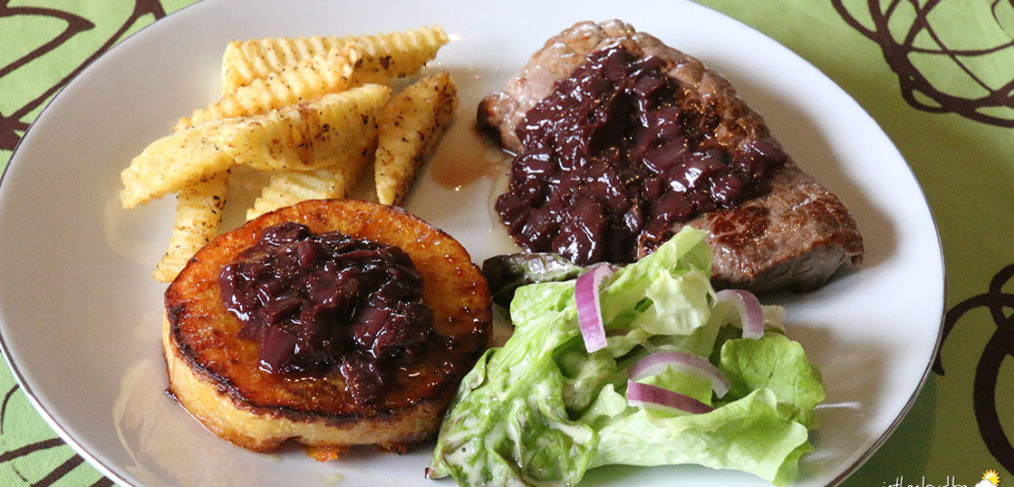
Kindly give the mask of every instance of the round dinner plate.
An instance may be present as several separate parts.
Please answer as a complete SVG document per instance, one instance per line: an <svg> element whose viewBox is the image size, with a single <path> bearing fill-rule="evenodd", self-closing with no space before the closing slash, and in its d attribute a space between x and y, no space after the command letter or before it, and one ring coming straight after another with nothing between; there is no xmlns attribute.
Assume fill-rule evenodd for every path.
<svg viewBox="0 0 1014 487"><path fill-rule="evenodd" d="M119 208L119 172L150 142L169 133L177 118L218 98L221 53L229 40L265 37L375 33L439 24L452 38L426 70L450 71L457 84L461 102L456 121L405 203L409 210L457 238L477 261L514 249L489 206L504 181L505 159L474 131L475 106L482 96L501 87L546 40L576 21L619 18L698 58L730 79L747 102L761 114L798 164L834 190L850 209L865 239L866 257L860 269L837 276L829 285L809 294L768 296L763 301L786 306L789 336L801 342L823 373L828 398L816 413L823 427L811 437L816 450L802 459L799 486L836 484L853 471L882 443L909 409L924 381L939 341L944 292L941 247L925 198L905 161L873 120L831 80L783 46L732 19L688 1L480 2L379 2L207 0L184 9L135 34L94 63L65 88L40 115L12 157L0 183L0 336L4 353L29 399L63 438L109 477L124 485L343 485L436 485L422 477L433 443L401 456L357 449L335 462L315 462L298 447L267 455L239 449L207 432L165 393L166 379L159 343L163 285L154 281L149 273L162 254L172 226L174 198L169 197L130 211ZM764 485L749 474L687 466L655 468L611 467L589 471L582 485Z"/></svg>

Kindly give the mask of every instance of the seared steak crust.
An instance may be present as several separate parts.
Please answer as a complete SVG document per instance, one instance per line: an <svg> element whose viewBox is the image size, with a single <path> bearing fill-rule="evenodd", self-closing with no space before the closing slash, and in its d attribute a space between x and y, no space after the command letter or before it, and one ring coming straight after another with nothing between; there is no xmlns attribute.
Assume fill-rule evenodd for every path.
<svg viewBox="0 0 1014 487"><path fill-rule="evenodd" d="M840 268L858 265L862 260L863 244L855 223L840 200L828 189L798 168L791 159L772 176L770 192L732 208L706 213L672 229L674 233L686 225L709 231L708 242L713 254L713 279L716 286L741 288L761 292L784 288L807 290L823 285ZM611 45L620 44L636 56L661 58L666 64L665 72L683 88L681 106L692 106L708 114L718 124L713 141L729 152L763 139L772 139L764 120L741 100L730 82L692 57L664 44L658 39L618 20L580 22L549 39L502 91L489 95L480 102L477 115L479 125L498 137L505 149L518 153L523 150L516 130L527 112L553 91L557 81L565 79L592 53ZM641 239L638 245L638 256L646 255L662 243Z"/></svg>
<svg viewBox="0 0 1014 487"><path fill-rule="evenodd" d="M713 253L713 283L720 288L739 288L762 292L785 288L797 291L812 290L826 283L839 268L849 268L862 262L863 247L862 240L853 220L840 200L825 187L794 165L776 172L770 192L733 208L707 213L685 224L708 231L707 241ZM649 253L653 248L643 247L638 250L641 255Z"/></svg>

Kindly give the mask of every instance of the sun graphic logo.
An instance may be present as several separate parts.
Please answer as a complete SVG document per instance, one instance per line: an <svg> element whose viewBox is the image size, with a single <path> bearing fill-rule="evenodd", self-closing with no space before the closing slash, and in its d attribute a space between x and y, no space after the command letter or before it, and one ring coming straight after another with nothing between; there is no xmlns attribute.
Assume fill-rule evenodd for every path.
<svg viewBox="0 0 1014 487"><path fill-rule="evenodd" d="M997 487L1000 482L999 474L994 470L990 469L985 472L982 477L982 480L973 487Z"/></svg>

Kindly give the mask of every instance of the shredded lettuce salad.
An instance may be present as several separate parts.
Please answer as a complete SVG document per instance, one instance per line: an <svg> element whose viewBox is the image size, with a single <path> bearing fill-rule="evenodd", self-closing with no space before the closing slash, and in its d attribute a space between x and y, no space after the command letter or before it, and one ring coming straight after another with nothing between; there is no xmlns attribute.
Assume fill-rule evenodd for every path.
<svg viewBox="0 0 1014 487"><path fill-rule="evenodd" d="M717 469L734 469L749 472L776 485L786 485L797 477L799 457L810 451L809 430L818 427L812 409L825 398L821 376L799 345L781 333L782 308L763 306L766 333L759 339L742 339L738 312L731 303L717 301L710 280L710 254L702 231L686 228L649 256L606 277L599 292L608 345L603 349L588 354L575 316L574 281L534 283L517 289L509 308L516 332L502 347L488 350L462 382L441 427L428 474L430 478L451 476L462 486L576 485L590 468L615 464L644 466L698 464ZM729 380L731 387L722 398L715 396L707 379L671 369L641 380L694 398L714 408L710 412L694 414L628 405L626 394L629 367L650 353L675 350L709 359Z"/></svg>

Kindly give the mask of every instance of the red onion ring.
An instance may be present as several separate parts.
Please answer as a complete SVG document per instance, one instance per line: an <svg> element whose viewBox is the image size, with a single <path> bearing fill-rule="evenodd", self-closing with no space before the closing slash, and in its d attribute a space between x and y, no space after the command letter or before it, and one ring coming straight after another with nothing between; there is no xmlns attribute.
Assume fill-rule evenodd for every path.
<svg viewBox="0 0 1014 487"><path fill-rule="evenodd" d="M730 387L730 381L721 371L707 360L696 355L677 351L666 351L650 354L633 365L628 371L629 378L634 381L658 374L671 367L676 371L686 373L709 380L716 395L721 398L727 393Z"/></svg>
<svg viewBox="0 0 1014 487"><path fill-rule="evenodd" d="M603 278L613 273L612 267L604 264L599 264L578 277L575 284L575 298L578 320L585 345L586 351L590 353L606 347L606 337L602 318L599 288Z"/></svg>
<svg viewBox="0 0 1014 487"><path fill-rule="evenodd" d="M628 380L627 387L627 397L629 405L637 407L651 407L675 410L695 414L707 413L715 409L706 404L691 397L660 387Z"/></svg>
<svg viewBox="0 0 1014 487"><path fill-rule="evenodd" d="M735 305L739 313L743 330L743 338L752 339L757 339L762 337L764 333L763 311L759 302L755 295L745 290L725 289L716 293L717 301L722 302L722 301L731 302Z"/></svg>

